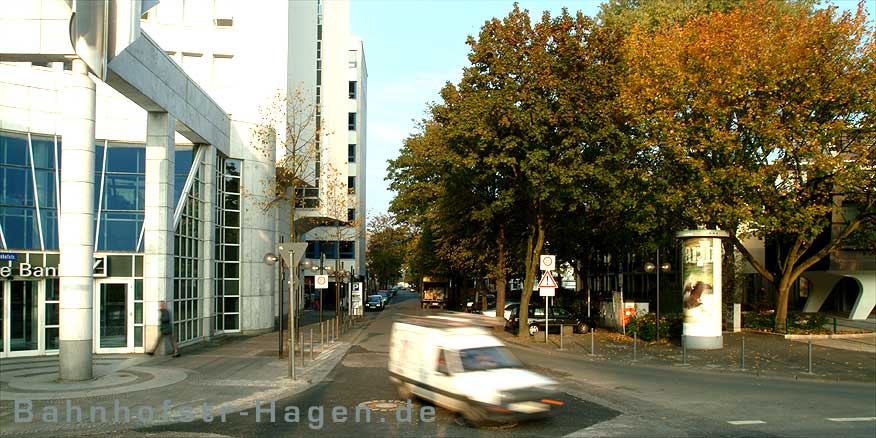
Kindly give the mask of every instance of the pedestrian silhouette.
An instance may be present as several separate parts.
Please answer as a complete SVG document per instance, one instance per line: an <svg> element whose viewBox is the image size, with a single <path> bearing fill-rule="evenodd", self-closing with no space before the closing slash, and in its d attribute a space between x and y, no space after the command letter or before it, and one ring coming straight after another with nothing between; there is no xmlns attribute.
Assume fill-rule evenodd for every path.
<svg viewBox="0 0 876 438"><path fill-rule="evenodd" d="M180 355L173 333L173 328L172 319L169 311L167 310L165 302L160 302L160 318L159 335L154 347L147 354L151 356L159 347L163 347L163 342L165 338L169 339L173 348L173 357L179 357Z"/></svg>

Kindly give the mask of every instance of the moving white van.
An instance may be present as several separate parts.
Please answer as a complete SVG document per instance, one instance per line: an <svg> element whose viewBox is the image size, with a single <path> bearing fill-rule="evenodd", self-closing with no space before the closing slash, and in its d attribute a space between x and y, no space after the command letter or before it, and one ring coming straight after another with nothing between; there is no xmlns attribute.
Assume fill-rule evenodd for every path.
<svg viewBox="0 0 876 438"><path fill-rule="evenodd" d="M389 358L389 374L402 399L423 398L451 411L462 414L470 423L478 425L487 421L502 422L538 417L549 413L553 407L564 405L558 398L557 382L525 369L507 348L496 338L490 334L488 327L495 324L495 319L476 315L447 312L430 316L404 316L392 325Z"/></svg>

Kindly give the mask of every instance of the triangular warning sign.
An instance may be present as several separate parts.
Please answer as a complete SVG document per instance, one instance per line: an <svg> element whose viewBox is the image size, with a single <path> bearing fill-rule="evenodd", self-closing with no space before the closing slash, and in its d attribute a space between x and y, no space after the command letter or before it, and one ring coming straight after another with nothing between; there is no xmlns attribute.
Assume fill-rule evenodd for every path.
<svg viewBox="0 0 876 438"><path fill-rule="evenodd" d="M549 271L545 271L545 272L538 285L539 288L558 288L557 284Z"/></svg>

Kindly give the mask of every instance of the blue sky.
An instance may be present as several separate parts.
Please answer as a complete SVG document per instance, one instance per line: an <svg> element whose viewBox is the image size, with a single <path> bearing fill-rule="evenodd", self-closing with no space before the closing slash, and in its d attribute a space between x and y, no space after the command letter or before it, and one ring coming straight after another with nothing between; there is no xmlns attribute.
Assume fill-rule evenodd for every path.
<svg viewBox="0 0 876 438"><path fill-rule="evenodd" d="M351 32L363 38L368 72L368 108L366 181L368 213L372 215L386 212L393 195L385 181L387 160L397 157L404 139L415 131L415 122L424 117L428 102L436 101L441 87L448 81L455 83L461 78L461 69L467 65L468 46L464 43L468 35L477 35L484 22L494 17L505 17L513 6L514 0L350 0ZM519 0L520 8L530 10L530 15L538 17L546 9L556 16L564 5L572 11L582 10L585 15L595 16L601 0ZM834 1L842 9L855 10L858 0ZM871 18L876 0L866 0Z"/></svg>

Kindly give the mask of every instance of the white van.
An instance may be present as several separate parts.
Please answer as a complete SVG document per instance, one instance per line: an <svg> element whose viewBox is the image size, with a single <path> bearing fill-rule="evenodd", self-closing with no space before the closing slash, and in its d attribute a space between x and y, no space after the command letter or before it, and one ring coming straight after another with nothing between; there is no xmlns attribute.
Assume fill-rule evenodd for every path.
<svg viewBox="0 0 876 438"><path fill-rule="evenodd" d="M389 357L389 374L402 399L409 399L415 396L431 401L437 405L461 414L470 422L477 425L487 421L502 422L541 416L550 412L552 407L564 405L557 398L559 392L555 381L525 369L507 348L487 330L487 326L495 324L495 319L477 315L447 313L421 317L407 316L392 324Z"/></svg>

